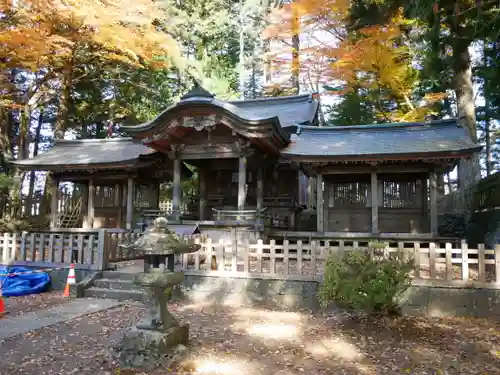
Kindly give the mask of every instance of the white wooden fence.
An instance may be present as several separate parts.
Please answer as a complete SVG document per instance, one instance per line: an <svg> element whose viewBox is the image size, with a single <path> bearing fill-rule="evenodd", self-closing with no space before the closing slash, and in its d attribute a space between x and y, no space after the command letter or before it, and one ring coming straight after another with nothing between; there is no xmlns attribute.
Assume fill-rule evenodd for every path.
<svg viewBox="0 0 500 375"><path fill-rule="evenodd" d="M86 269L101 270L105 267L104 248L107 234L105 230L92 230L69 229L50 232L20 233L5 233L0 235L1 264L8 264L10 260L15 259L13 265L46 268L68 267L73 262L78 269Z"/></svg>
<svg viewBox="0 0 500 375"><path fill-rule="evenodd" d="M202 245L200 251L191 255L184 255L180 267L188 274L198 274L202 275L285 279L294 280L321 280L326 261L331 253L340 253L350 251L371 250L370 244L353 241L291 241L285 240L281 241L271 240L265 244L261 239L254 244L247 243L234 245L231 241L220 241L214 244L210 238L198 238L194 240ZM386 255L401 250L412 257L414 262L413 279L422 283L434 282L434 284L479 286L483 284L500 285L500 245L494 250L486 250L482 244L476 249L470 249L464 241L458 246L447 243L442 246L436 243L400 242L395 244L387 243L384 249L380 250ZM218 269L213 269L214 258Z"/></svg>
<svg viewBox="0 0 500 375"><path fill-rule="evenodd" d="M235 243L230 240L215 241L203 235L185 237L201 245L201 249L196 253L184 255L178 258L177 266L188 275L227 276L243 278L258 278L321 281L326 261L330 254L350 251L371 250L371 245L367 242L351 240L311 241L272 240L265 242L259 239L256 243L242 242ZM96 230L68 229L68 230L43 233L21 233L17 234L5 233L0 236L0 248L2 252L2 264L15 255L16 265L44 267L63 267L75 262L76 268L102 270L108 263L137 258L136 254L127 254L126 250L119 247L120 243L132 243L143 234L125 232L121 230ZM493 249L485 249L483 245L471 250L464 241L456 245L410 241L404 242L388 242L381 251L386 255L399 250L413 257L414 264L413 277L417 283L432 284L500 287L500 245Z"/></svg>

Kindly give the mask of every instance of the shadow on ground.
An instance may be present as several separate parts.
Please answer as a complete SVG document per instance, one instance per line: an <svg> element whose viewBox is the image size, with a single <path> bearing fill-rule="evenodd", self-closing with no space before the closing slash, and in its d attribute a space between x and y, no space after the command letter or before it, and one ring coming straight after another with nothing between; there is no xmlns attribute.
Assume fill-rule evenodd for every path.
<svg viewBox="0 0 500 375"><path fill-rule="evenodd" d="M179 373L244 375L263 374L293 375L298 374L405 374L461 374L487 374L500 373L500 323L477 319L382 318L359 318L340 313L314 314L307 312L290 312L256 308L248 308L233 306L216 306L200 303L179 305L176 312L191 323L193 355L171 371Z"/></svg>

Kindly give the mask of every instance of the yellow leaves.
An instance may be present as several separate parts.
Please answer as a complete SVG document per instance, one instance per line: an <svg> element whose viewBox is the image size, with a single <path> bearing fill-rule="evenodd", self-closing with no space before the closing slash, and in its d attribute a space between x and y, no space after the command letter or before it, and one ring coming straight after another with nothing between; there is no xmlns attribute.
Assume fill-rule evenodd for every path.
<svg viewBox="0 0 500 375"><path fill-rule="evenodd" d="M36 70L49 65L56 68L63 66L60 62L76 58L74 56L91 58L88 46L93 45L92 50L96 51L100 48L103 53L97 52L101 58L138 66L139 61L152 62L158 67L156 56L168 55L169 49L176 50L175 43L167 33L152 26L153 20L166 16L154 0L136 0L132 2L125 0L36 0L29 2L29 6L19 7L9 19L9 26L0 29L0 43L6 47L0 54L11 66L20 67ZM7 0L0 0L3 6Z"/></svg>
<svg viewBox="0 0 500 375"><path fill-rule="evenodd" d="M429 104L433 104L438 102L441 101L449 96L449 94L447 93L429 93L424 96L424 98L425 102Z"/></svg>

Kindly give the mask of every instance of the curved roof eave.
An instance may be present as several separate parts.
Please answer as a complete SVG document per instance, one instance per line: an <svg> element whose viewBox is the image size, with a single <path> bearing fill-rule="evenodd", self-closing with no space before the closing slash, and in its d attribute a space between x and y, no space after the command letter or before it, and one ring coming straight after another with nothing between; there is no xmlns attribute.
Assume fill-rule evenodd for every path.
<svg viewBox="0 0 500 375"><path fill-rule="evenodd" d="M331 155L311 154L307 155L301 154L288 153L284 151L280 153L282 157L291 161L299 162L303 161L320 162L339 160L345 161L366 160L391 159L399 159L403 160L407 159L446 158L461 158L465 154L473 154L480 151L484 146L476 146L474 147L456 150L433 152L405 153L366 154L360 155L339 154L337 155Z"/></svg>
<svg viewBox="0 0 500 375"><path fill-rule="evenodd" d="M282 128L278 116L262 118L251 118L250 114L234 105L228 102L221 101L217 99L194 98L183 100L167 108L154 119L145 123L133 126L121 126L119 129L131 135L149 131L153 129L160 123L168 117L173 111L181 109L194 104L209 107L216 109L222 110L224 114L246 125L255 126L270 124L275 132L285 141L289 141L290 137Z"/></svg>
<svg viewBox="0 0 500 375"><path fill-rule="evenodd" d="M51 164L36 164L26 163L32 159L15 160L9 161L8 164L14 165L21 170L25 170L50 171L71 169L76 171L80 170L99 169L119 168L120 169L134 168L138 167L138 162L137 157L133 159L113 162L107 163L83 164L61 164L57 165Z"/></svg>

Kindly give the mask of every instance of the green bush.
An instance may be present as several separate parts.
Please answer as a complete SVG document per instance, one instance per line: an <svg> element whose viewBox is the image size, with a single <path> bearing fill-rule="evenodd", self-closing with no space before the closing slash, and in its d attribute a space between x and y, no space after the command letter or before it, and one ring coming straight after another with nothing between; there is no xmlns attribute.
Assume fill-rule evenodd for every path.
<svg viewBox="0 0 500 375"><path fill-rule="evenodd" d="M377 313L390 314L398 312L397 299L411 284L410 273L413 268L413 258L402 250L386 253L386 244L372 243L367 250L356 249L342 254L332 253L327 260L324 273L324 278L318 293L318 298L322 306L325 307L333 303L340 307L352 310L362 310L369 313Z"/></svg>

